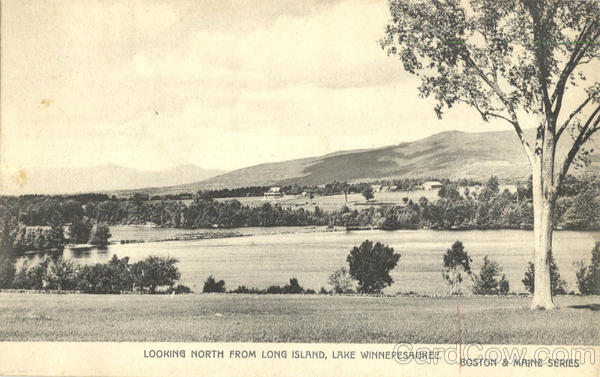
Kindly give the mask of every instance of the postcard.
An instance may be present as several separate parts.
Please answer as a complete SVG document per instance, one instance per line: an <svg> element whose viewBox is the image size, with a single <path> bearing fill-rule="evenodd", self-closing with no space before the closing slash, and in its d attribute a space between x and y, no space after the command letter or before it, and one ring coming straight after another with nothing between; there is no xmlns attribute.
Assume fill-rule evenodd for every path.
<svg viewBox="0 0 600 377"><path fill-rule="evenodd" d="M557 375L598 376L600 351L600 12L599 1L376 0L5 0L0 3L0 370L2 376L306 376Z"/></svg>

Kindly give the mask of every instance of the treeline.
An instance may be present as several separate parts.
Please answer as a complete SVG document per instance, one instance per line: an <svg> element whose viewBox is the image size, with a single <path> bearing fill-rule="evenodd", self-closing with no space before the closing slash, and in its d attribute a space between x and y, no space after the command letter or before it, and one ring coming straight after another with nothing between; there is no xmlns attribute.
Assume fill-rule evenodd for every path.
<svg viewBox="0 0 600 377"><path fill-rule="evenodd" d="M0 288L39 290L51 290L64 291L73 290L85 293L106 294L114 294L131 292L150 293L190 293L189 288L181 285L175 286L176 282L180 279L180 272L176 266L177 258L150 256L133 264L129 264L129 257L118 258L115 254L109 262L80 266L59 255L45 257L40 263L30 265L26 259L18 269L10 260L2 260L0 267ZM167 289L160 290L161 286Z"/></svg>
<svg viewBox="0 0 600 377"><path fill-rule="evenodd" d="M55 243L106 243L110 234L107 225L152 223L159 226L191 229L221 227L219 228L325 225L340 226L369 226L388 230L428 228L435 229L508 229L531 228L533 224L533 213L530 182L519 185L516 192L500 191L498 180L492 176L481 189L470 192L468 187L461 187L459 182L444 181L437 200L429 200L423 197L416 201L406 200L404 205L372 206L353 209L345 206L336 211L326 212L317 207L312 210L288 207L267 202L257 207L244 206L237 200L216 201L204 192L197 193L191 203L171 200L113 200L89 201L84 204L72 198L62 200L58 197L32 196L0 198L0 246L11 245L21 251L49 248ZM561 189L561 195L557 200L554 221L556 227L567 229L592 230L600 229L600 178L596 176L588 176L581 178L569 177ZM59 227L68 229L68 240L61 239ZM340 189L343 183L335 182L329 186L332 191ZM41 230L30 230L30 226L39 226Z"/></svg>

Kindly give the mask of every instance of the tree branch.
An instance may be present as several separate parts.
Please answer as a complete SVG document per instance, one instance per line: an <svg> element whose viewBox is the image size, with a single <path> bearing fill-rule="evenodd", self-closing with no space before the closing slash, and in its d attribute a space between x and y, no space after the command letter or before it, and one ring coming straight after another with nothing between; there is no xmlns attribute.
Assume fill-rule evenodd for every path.
<svg viewBox="0 0 600 377"><path fill-rule="evenodd" d="M591 94L579 107L572 112L558 130L556 134L556 141L558 142L562 134L569 124L577 114L579 114L583 108L587 105L592 98Z"/></svg>
<svg viewBox="0 0 600 377"><path fill-rule="evenodd" d="M572 146L567 155L564 162L560 173L556 182L557 188L561 186L562 181L566 175L568 171L573 160L578 153L581 146L587 142L592 135L600 129L598 126L600 122L600 117L596 117L600 111L600 105L596 107L596 108L590 116L580 131ZM594 122L594 117L596 119ZM590 129L590 124L592 126Z"/></svg>
<svg viewBox="0 0 600 377"><path fill-rule="evenodd" d="M516 114L509 101L496 83L492 82L480 68L474 62L466 50L463 59L467 65L475 70L480 78L490 87L499 98L506 108L510 116L510 120L507 119L513 126L525 151L530 163L533 163L533 154L530 146L524 135L524 134L519 124Z"/></svg>
<svg viewBox="0 0 600 377"><path fill-rule="evenodd" d="M585 55L590 45L590 44L583 42L588 39L591 30L594 30L593 26L598 20L592 20L591 22L586 24L576 41L576 45L572 52L570 57L559 77L552 96L552 103L557 102L553 111L554 117L558 117L558 115L562 106L562 102L564 95L564 90L568 79L575 69L581 62L581 60ZM594 40L599 36L597 31L595 35L590 39Z"/></svg>

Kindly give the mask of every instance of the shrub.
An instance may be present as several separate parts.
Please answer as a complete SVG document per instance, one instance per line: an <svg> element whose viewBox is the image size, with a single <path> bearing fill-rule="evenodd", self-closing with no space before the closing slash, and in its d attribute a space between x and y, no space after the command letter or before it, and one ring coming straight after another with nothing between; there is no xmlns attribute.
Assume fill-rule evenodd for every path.
<svg viewBox="0 0 600 377"><path fill-rule="evenodd" d="M550 257L551 292L553 296L554 295L566 294L566 290L567 288L565 280L561 279L558 268L552 255ZM535 267L533 263L529 261L528 265L528 269L525 273L525 275L522 282L529 293L534 293L534 285Z"/></svg>
<svg viewBox="0 0 600 377"><path fill-rule="evenodd" d="M260 290L256 288L248 288L244 285L240 285L242 286L238 286L235 290L229 292L232 292L230 293L245 294L262 294L266 293L265 290Z"/></svg>
<svg viewBox="0 0 600 377"><path fill-rule="evenodd" d="M180 294L187 294L192 293L191 289L187 286L185 285L179 284L174 287L169 287L166 291L166 293L171 294L171 293Z"/></svg>
<svg viewBox="0 0 600 377"><path fill-rule="evenodd" d="M282 287L277 285L270 286L266 289L265 293L270 294L297 294L306 293L303 287L299 285L298 279L294 277L290 279L289 283Z"/></svg>
<svg viewBox="0 0 600 377"><path fill-rule="evenodd" d="M304 293L304 289L300 286L298 280L294 277L290 279L290 283L284 286L284 293L289 294L295 294Z"/></svg>
<svg viewBox="0 0 600 377"><path fill-rule="evenodd" d="M448 248L443 258L443 262L444 270L442 274L443 278L450 287L450 295L460 294L460 284L463 280L463 274L471 275L471 271L470 264L472 260L464 249L464 247L461 241L456 241L449 250Z"/></svg>
<svg viewBox="0 0 600 377"><path fill-rule="evenodd" d="M596 242L592 252L591 264L588 266L584 266L582 261L580 264L580 270L576 273L578 288L582 295L600 295L600 242Z"/></svg>
<svg viewBox="0 0 600 377"><path fill-rule="evenodd" d="M389 273L397 264L401 254L394 253L394 249L377 242L374 246L371 241L366 240L358 247L354 247L346 258L349 265L349 272L352 277L358 281L358 291L366 293L379 293L383 288L392 284L393 280Z"/></svg>
<svg viewBox="0 0 600 377"><path fill-rule="evenodd" d="M211 275L205 280L203 288L203 292L206 293L220 293L225 292L225 281L223 280L216 281L214 277Z"/></svg>
<svg viewBox="0 0 600 377"><path fill-rule="evenodd" d="M509 284L504 274L498 279L502 270L498 263L485 256L483 265L479 274L474 277L473 293L477 295L504 295L508 294L509 288Z"/></svg>
<svg viewBox="0 0 600 377"><path fill-rule="evenodd" d="M355 281L345 267L341 267L328 277L328 282L331 287L333 292L339 294L348 293L352 293L354 290ZM322 289L325 290L324 286Z"/></svg>

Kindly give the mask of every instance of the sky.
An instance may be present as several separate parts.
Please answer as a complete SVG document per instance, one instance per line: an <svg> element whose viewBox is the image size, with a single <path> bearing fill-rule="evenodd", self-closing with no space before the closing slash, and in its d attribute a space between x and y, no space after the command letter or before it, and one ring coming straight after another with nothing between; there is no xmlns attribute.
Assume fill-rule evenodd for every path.
<svg viewBox="0 0 600 377"><path fill-rule="evenodd" d="M378 44L390 15L385 0L298 0L256 1L242 0L190 1L68 0L24 1L10 0L2 2L0 153L1 170L14 170L32 167L76 167L114 164L144 170L160 170L191 163L208 169L230 170L261 163L320 155L341 150L368 148L415 140L450 129L472 132L509 129L505 123L484 123L475 111L459 107L447 113L442 122L435 117L432 100L417 98L418 79L404 72L396 57L388 57Z"/></svg>

